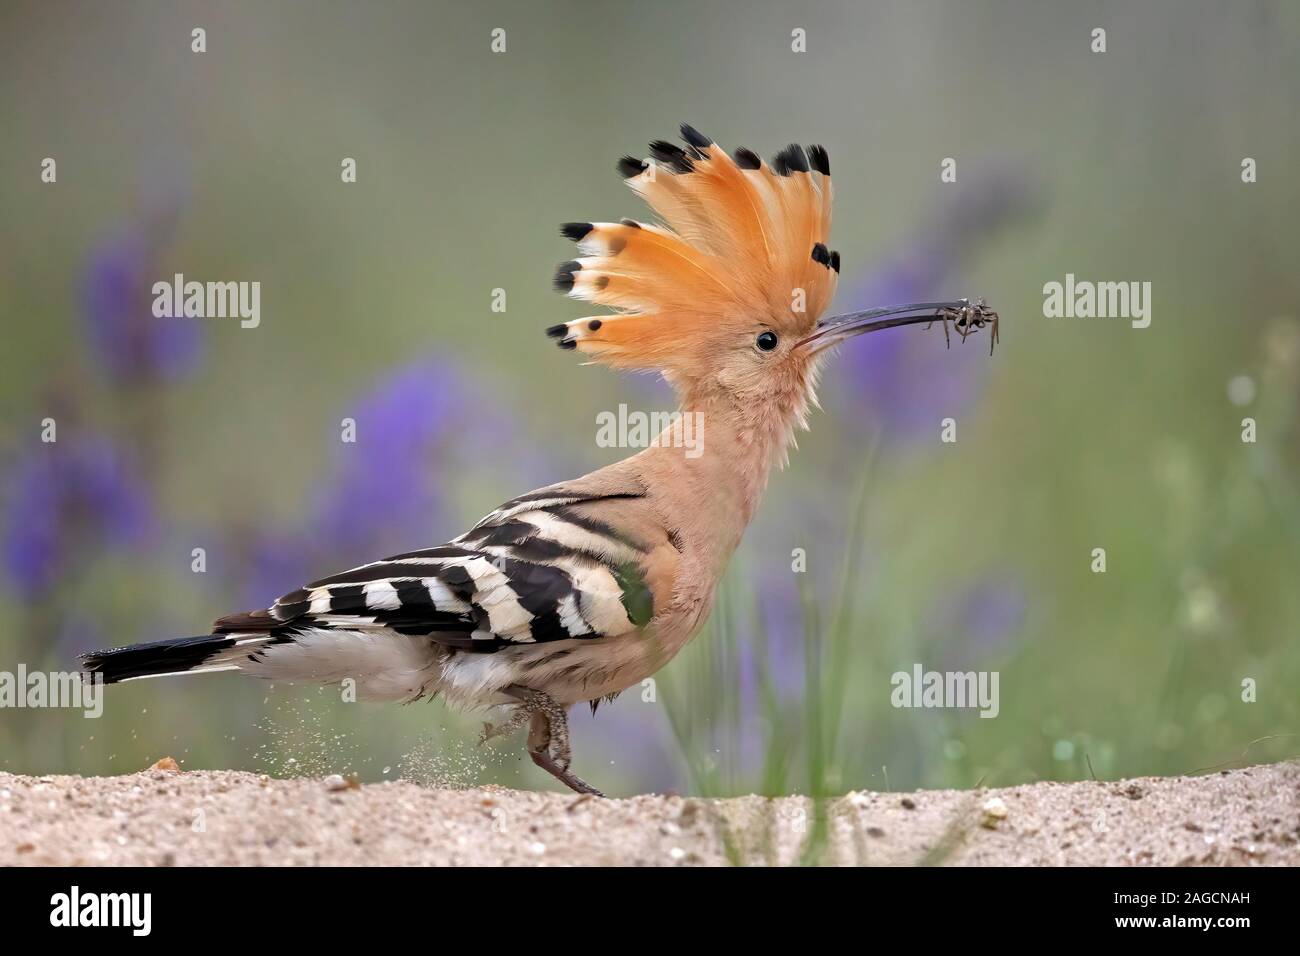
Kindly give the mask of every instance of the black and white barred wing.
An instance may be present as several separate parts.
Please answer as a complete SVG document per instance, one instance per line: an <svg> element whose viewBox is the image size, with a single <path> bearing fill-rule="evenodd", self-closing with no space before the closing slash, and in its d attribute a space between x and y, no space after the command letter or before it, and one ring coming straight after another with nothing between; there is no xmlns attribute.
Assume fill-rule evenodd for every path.
<svg viewBox="0 0 1300 956"><path fill-rule="evenodd" d="M277 632L287 637L310 628L353 630L384 627L405 635L426 635L440 645L472 652L492 652L508 646L571 639L589 639L624 634L646 624L653 615L654 600L643 569L648 549L576 507L582 499L549 499L511 502L449 545L397 555L319 580L282 597L267 611L225 617L215 624L218 632Z"/></svg>
<svg viewBox="0 0 1300 956"><path fill-rule="evenodd" d="M359 679L367 696L382 699L417 699L437 677L438 650L481 654L563 640L594 640L627 634L651 622L657 602L668 607L680 551L644 499L644 492L636 487L602 492L545 489L509 502L449 545L397 555L328 577L285 595L270 608L219 618L211 634L128 646L83 655L83 668L112 682L173 674L238 670L269 678L336 683L348 677Z"/></svg>

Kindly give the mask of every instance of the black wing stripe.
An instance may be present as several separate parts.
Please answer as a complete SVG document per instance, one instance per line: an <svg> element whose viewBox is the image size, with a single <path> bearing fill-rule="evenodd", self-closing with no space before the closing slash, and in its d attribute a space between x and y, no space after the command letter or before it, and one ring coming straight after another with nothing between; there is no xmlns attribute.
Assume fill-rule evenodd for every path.
<svg viewBox="0 0 1300 956"><path fill-rule="evenodd" d="M367 603L364 585L355 584L336 587L329 589L330 606L330 614L359 615L369 615L373 610Z"/></svg>
<svg viewBox="0 0 1300 956"><path fill-rule="evenodd" d="M398 556L330 576L311 583L306 590L345 584L361 583L398 577L408 577L417 578L435 576L444 565L440 563L423 563ZM457 554L441 556L450 560L477 556L476 552L455 548ZM295 599L302 591L288 595L280 601Z"/></svg>
<svg viewBox="0 0 1300 956"><path fill-rule="evenodd" d="M553 487L532 492L506 502L478 523L474 530L508 520L516 513L535 503L547 503L545 507L559 506L577 503L588 503L598 501L624 499L636 499L645 497L646 491L601 494L568 490L561 487Z"/></svg>
<svg viewBox="0 0 1300 956"><path fill-rule="evenodd" d="M501 524L487 526L471 532L462 538L464 542L478 547L491 546L509 546L516 545L538 532L536 527L523 521L511 519Z"/></svg>
<svg viewBox="0 0 1300 956"><path fill-rule="evenodd" d="M504 573L521 606L533 616L529 631L534 641L564 640L573 637L560 621L559 604L566 597L574 593L573 581L567 572L558 567L505 558L503 562Z"/></svg>
<svg viewBox="0 0 1300 956"><path fill-rule="evenodd" d="M428 589L421 581L416 580L393 581L393 586L397 594L402 613L410 615L435 613L437 609Z"/></svg>
<svg viewBox="0 0 1300 956"><path fill-rule="evenodd" d="M508 548L507 562L512 558L516 561L539 563L571 557L580 557L581 553L551 540L535 536ZM497 556L488 556L488 560L497 561Z"/></svg>
<svg viewBox="0 0 1300 956"><path fill-rule="evenodd" d="M459 565L444 565L437 570L436 577L444 583L455 596L461 600L472 604L477 586L473 578L465 568ZM474 552L474 557L484 557L480 553Z"/></svg>
<svg viewBox="0 0 1300 956"><path fill-rule="evenodd" d="M283 596L273 608L273 620L289 628L336 627L381 625L412 636L427 636L443 646L481 652L527 643L602 637L597 628L620 634L637 615L613 593L614 608L610 609L610 587L616 584L626 595L625 567L652 549L602 520L584 513L592 501L644 498L644 490L601 494L554 487L525 494L507 503L453 544L411 551L327 577ZM501 633L492 632L494 619Z"/></svg>
<svg viewBox="0 0 1300 956"><path fill-rule="evenodd" d="M444 558L468 558L476 556L475 552L453 545L444 545L437 547L412 551L390 556L382 560L387 562L404 561L423 558L435 559Z"/></svg>
<svg viewBox="0 0 1300 956"><path fill-rule="evenodd" d="M279 602L273 607L272 612L275 622L280 623L291 621L307 613L310 608L310 602L306 600L283 604Z"/></svg>
<svg viewBox="0 0 1300 956"><path fill-rule="evenodd" d="M608 524L575 511L572 506L559 506L548 510L551 515L592 534L608 539L642 553L647 553L652 549L618 531Z"/></svg>

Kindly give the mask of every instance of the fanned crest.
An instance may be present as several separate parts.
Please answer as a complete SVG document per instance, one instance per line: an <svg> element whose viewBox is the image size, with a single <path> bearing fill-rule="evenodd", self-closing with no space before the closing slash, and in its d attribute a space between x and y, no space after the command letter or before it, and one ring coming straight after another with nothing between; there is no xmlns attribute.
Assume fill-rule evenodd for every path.
<svg viewBox="0 0 1300 956"><path fill-rule="evenodd" d="M560 266L555 279L557 288L572 297L616 310L611 314L576 319L548 329L563 348L575 349L598 361L618 368L661 369L671 377L688 374L713 344L755 324L798 336L809 333L834 296L840 257L828 249L832 196L829 160L824 147L789 145L768 164L747 148L732 155L688 125L681 126L685 148L661 140L650 144L650 156L642 161L626 156L617 166L630 186L651 206L661 222L567 223L561 233L578 244L579 257Z"/></svg>

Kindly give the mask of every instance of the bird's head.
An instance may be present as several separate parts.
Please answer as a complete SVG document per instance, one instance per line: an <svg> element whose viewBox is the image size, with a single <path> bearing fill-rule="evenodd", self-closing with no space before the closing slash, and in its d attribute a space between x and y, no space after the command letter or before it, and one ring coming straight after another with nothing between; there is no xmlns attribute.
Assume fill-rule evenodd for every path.
<svg viewBox="0 0 1300 956"><path fill-rule="evenodd" d="M993 313L964 301L898 306L824 319L820 318L834 296L840 265L839 253L828 248L832 199L829 158L824 147L789 145L768 164L744 147L730 155L691 126L681 126L684 147L657 140L644 161L625 156L617 165L627 182L659 215L662 225L634 221L566 223L560 231L578 246L578 257L562 264L555 275L556 288L572 297L614 309L615 313L574 319L546 330L561 346L616 368L659 371L673 384L686 404L722 400L752 415L770 411L787 420L801 420L811 398L821 358L834 346L861 333L920 322L952 321L961 336L993 319Z"/></svg>

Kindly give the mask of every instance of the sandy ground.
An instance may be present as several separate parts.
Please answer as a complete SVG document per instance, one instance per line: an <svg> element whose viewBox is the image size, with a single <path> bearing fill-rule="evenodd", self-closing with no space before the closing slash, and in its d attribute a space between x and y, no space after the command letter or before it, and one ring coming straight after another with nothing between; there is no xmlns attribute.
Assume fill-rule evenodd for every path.
<svg viewBox="0 0 1300 956"><path fill-rule="evenodd" d="M821 826L814 805L802 798L712 800L652 795L613 800L501 789L439 790L401 781L354 786L339 778L274 779L249 773L153 770L110 778L0 776L0 865L602 865L783 864L805 860L848 864L1300 865L1300 761L1188 777L1020 786L1001 790L853 793L826 803Z"/></svg>

